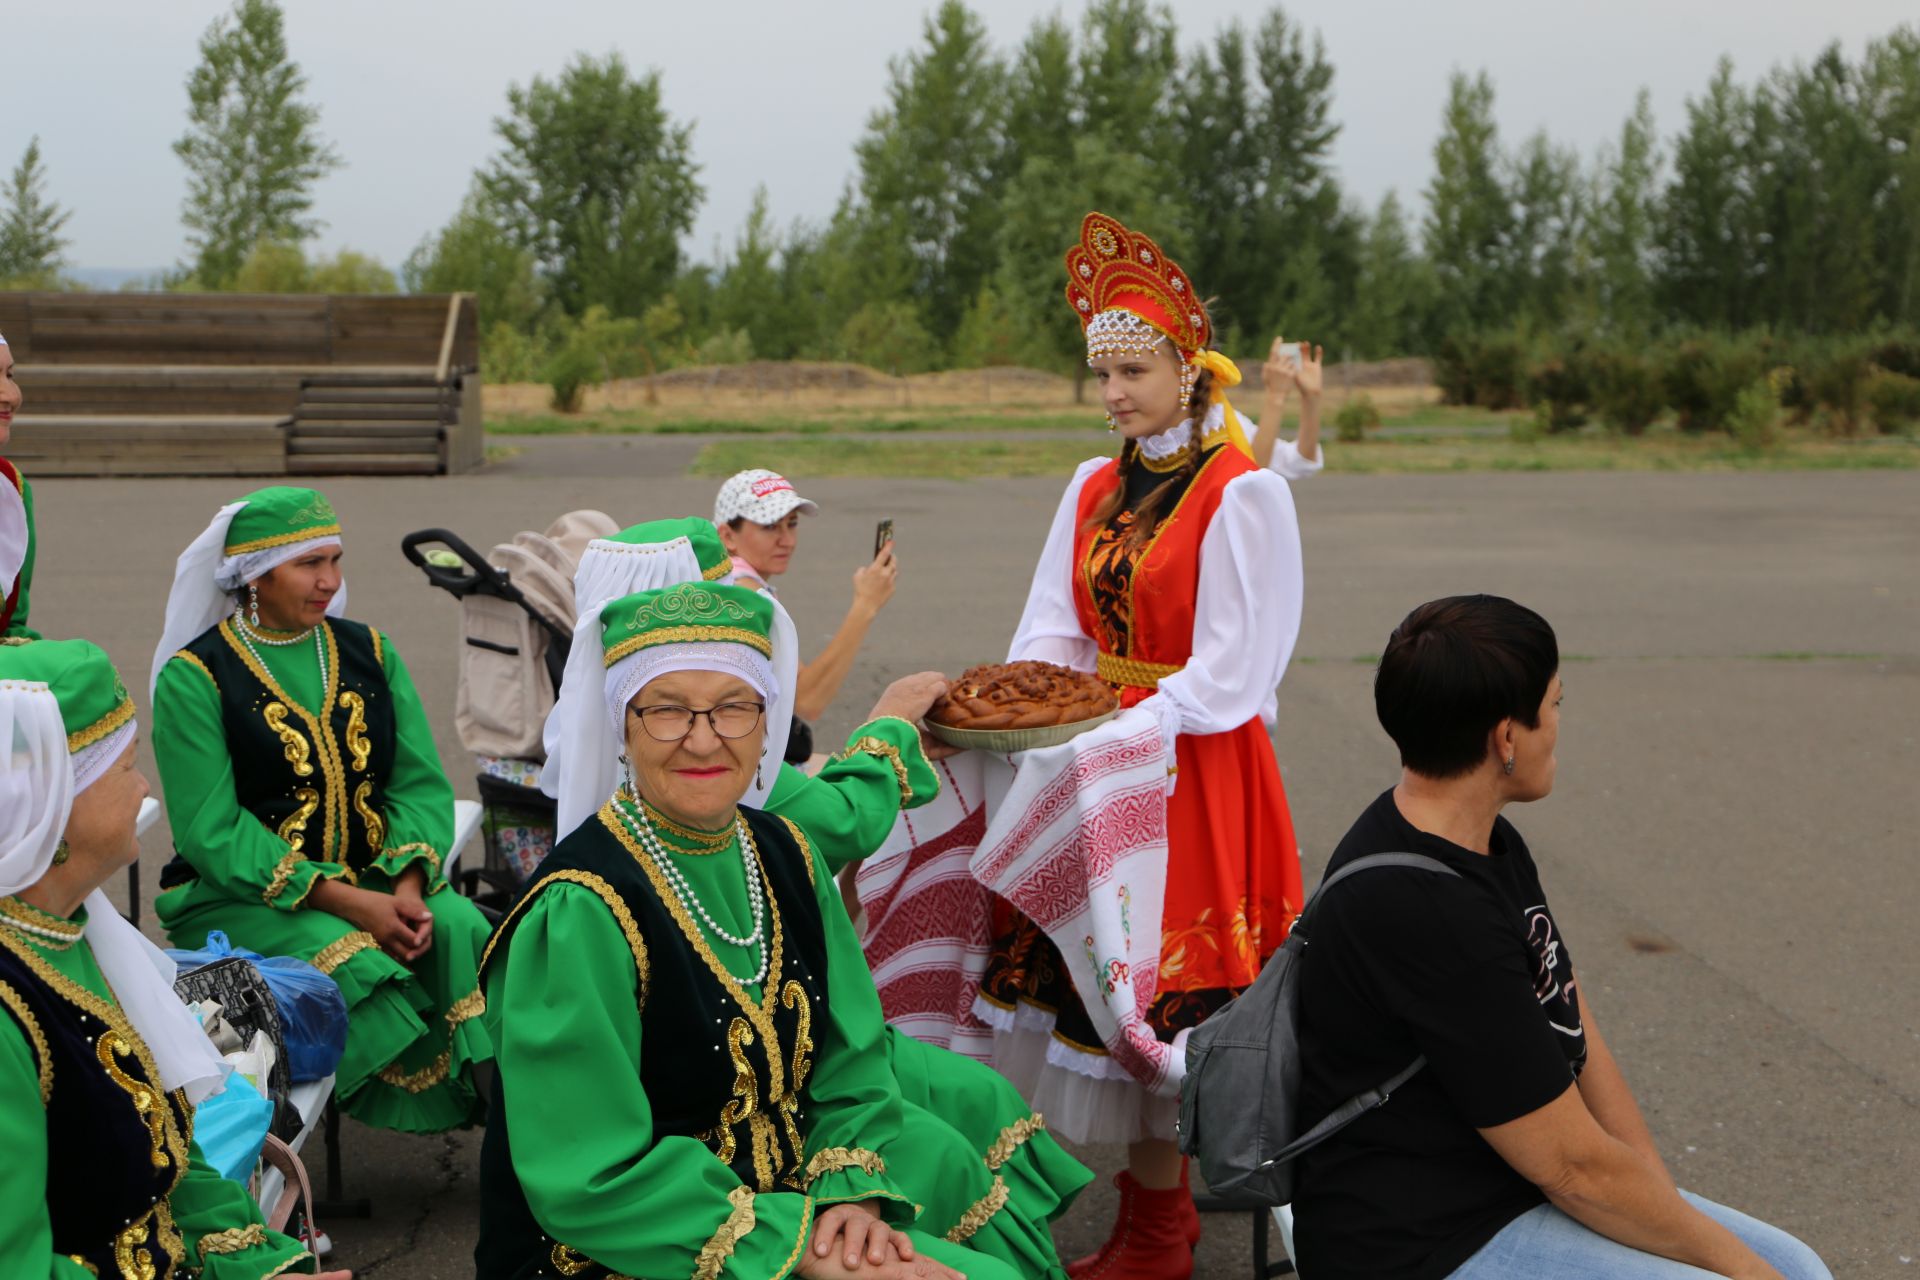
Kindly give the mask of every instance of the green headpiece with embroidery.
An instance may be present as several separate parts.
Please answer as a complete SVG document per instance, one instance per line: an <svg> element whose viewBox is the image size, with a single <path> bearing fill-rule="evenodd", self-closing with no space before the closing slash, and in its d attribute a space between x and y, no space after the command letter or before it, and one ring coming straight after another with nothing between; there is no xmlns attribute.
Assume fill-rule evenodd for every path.
<svg viewBox="0 0 1920 1280"><path fill-rule="evenodd" d="M270 549L274 547L340 534L341 528L337 514L326 496L312 489L286 486L269 486L244 495L245 507L234 515L227 532L224 547L225 556L232 557Z"/></svg>
<svg viewBox="0 0 1920 1280"><path fill-rule="evenodd" d="M640 547L664 547L684 538L694 551L703 579L712 583L733 571L732 560L712 522L698 517L651 521L631 526L598 541Z"/></svg>
<svg viewBox="0 0 1920 1280"><path fill-rule="evenodd" d="M76 753L111 736L135 717L135 707L109 656L100 648L85 639L67 639L0 645L0 682L42 683L48 686L58 702L67 736L69 753Z"/></svg>
<svg viewBox="0 0 1920 1280"><path fill-rule="evenodd" d="M774 614L772 603L755 591L728 585L687 583L661 590L635 593L609 602L602 611L604 663L609 668L628 655L660 645L684 643L735 643L749 647L770 660L773 652L771 637Z"/></svg>

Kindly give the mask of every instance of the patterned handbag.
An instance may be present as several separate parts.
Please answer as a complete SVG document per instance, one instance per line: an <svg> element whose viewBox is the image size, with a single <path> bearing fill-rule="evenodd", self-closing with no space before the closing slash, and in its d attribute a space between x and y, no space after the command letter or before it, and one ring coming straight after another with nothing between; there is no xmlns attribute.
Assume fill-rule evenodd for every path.
<svg viewBox="0 0 1920 1280"><path fill-rule="evenodd" d="M299 1115L289 1102L291 1082L287 1049L276 1002L264 977L250 961L234 955L179 974L173 987L183 1002L212 1001L220 1004L223 1018L241 1035L243 1042L250 1043L256 1032L265 1032L277 1055L267 1082L267 1096L274 1105L273 1132L282 1136L299 1132Z"/></svg>

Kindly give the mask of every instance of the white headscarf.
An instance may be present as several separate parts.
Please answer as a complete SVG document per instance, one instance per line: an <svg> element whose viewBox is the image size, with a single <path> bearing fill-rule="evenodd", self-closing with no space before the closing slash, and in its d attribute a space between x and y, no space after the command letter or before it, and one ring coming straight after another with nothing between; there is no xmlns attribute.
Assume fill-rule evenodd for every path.
<svg viewBox="0 0 1920 1280"><path fill-rule="evenodd" d="M0 605L11 592L25 561L28 538L28 527L23 495L10 483L0 479Z"/></svg>
<svg viewBox="0 0 1920 1280"><path fill-rule="evenodd" d="M702 570L692 544L684 537L673 539L659 554L635 554L635 546L597 540L589 546L575 574L577 620L559 694L542 733L547 756L541 779L541 789L558 801L556 835L564 837L593 815L612 796L619 779L619 758L625 753L624 708L634 693L649 680L672 670L728 670L744 676L767 700L761 770L741 802L754 808L763 805L775 782L789 736L799 664L797 634L784 608L775 599L771 638L774 651L769 675L751 675L739 665L751 651L737 644L658 646L647 664L636 662L648 649L626 657L610 669L605 667L600 613L608 602L633 593L702 581ZM698 652L709 648L730 651L720 654Z"/></svg>
<svg viewBox="0 0 1920 1280"><path fill-rule="evenodd" d="M0 896L14 894L38 882L47 873L68 824L74 798L106 772L137 734L137 721L132 719L99 743L71 756L59 703L48 685L40 682L0 681ZM164 1090L183 1089L194 1104L220 1089L231 1070L172 988L177 965L119 914L101 889L86 898L86 939L123 1012L153 1055Z"/></svg>
<svg viewBox="0 0 1920 1280"><path fill-rule="evenodd" d="M339 533L234 556L225 555L226 535L235 516L248 504L244 501L223 505L206 529L178 556L174 581L168 600L162 635L154 654L148 694L153 695L161 669L177 652L232 611L231 592L295 558L321 547L343 545ZM343 576L340 588L327 606L328 617L344 617L347 591Z"/></svg>

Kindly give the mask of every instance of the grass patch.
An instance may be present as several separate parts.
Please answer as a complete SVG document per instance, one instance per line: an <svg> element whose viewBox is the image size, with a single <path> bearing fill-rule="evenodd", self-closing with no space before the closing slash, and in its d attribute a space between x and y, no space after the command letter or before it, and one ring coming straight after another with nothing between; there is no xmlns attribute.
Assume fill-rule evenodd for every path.
<svg viewBox="0 0 1920 1280"><path fill-rule="evenodd" d="M488 421L488 432L495 435L813 435L1047 431L1085 429L1099 418L1083 411L1011 411L1004 413L837 413L832 415L775 413L762 417L706 416L634 411L613 411L575 415L498 416Z"/></svg>
<svg viewBox="0 0 1920 1280"><path fill-rule="evenodd" d="M1532 442L1518 442L1502 437L1444 437L1426 435L1331 445L1326 452L1328 471L1355 474L1409 473L1584 471L1699 471L1884 470L1920 468L1920 450L1909 440L1895 438L1860 441L1840 441L1807 434L1788 434L1775 448L1750 452L1720 435L1687 436L1667 431L1634 438L1598 433L1547 436Z"/></svg>
<svg viewBox="0 0 1920 1280"><path fill-rule="evenodd" d="M1081 439L889 440L842 438L794 439L768 443L753 441L716 441L703 448L691 467L692 475L723 476L751 467L770 467L792 477L827 477L978 478L1069 474L1078 463L1103 451L1105 437Z"/></svg>

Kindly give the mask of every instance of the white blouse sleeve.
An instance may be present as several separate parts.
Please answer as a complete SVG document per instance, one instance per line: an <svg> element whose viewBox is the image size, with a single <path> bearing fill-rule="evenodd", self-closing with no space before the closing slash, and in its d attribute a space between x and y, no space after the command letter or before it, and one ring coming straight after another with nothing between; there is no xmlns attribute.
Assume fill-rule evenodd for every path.
<svg viewBox="0 0 1920 1280"><path fill-rule="evenodd" d="M1163 728L1193 735L1229 731L1256 717L1271 724L1277 710L1276 691L1294 650L1302 615L1303 571L1301 544L1295 509L1287 483L1273 472L1257 471L1232 479L1202 540L1192 656L1181 671L1160 681L1158 693L1144 703L1161 716Z"/></svg>
<svg viewBox="0 0 1920 1280"><path fill-rule="evenodd" d="M1325 463L1324 445L1316 449L1316 458L1309 460L1303 456L1295 443L1279 436L1277 424L1275 429L1276 437L1268 465L1272 471L1289 481L1301 480L1312 476L1324 469ZM1249 422L1250 438L1257 440L1263 428L1259 424Z"/></svg>
<svg viewBox="0 0 1920 1280"><path fill-rule="evenodd" d="M1067 487L1054 518L1031 583L1029 595L1009 651L1008 661L1031 660L1047 661L1088 672L1094 671L1097 646L1081 627L1074 604L1073 587L1075 527L1080 494L1088 478L1111 460L1097 457L1081 464Z"/></svg>

